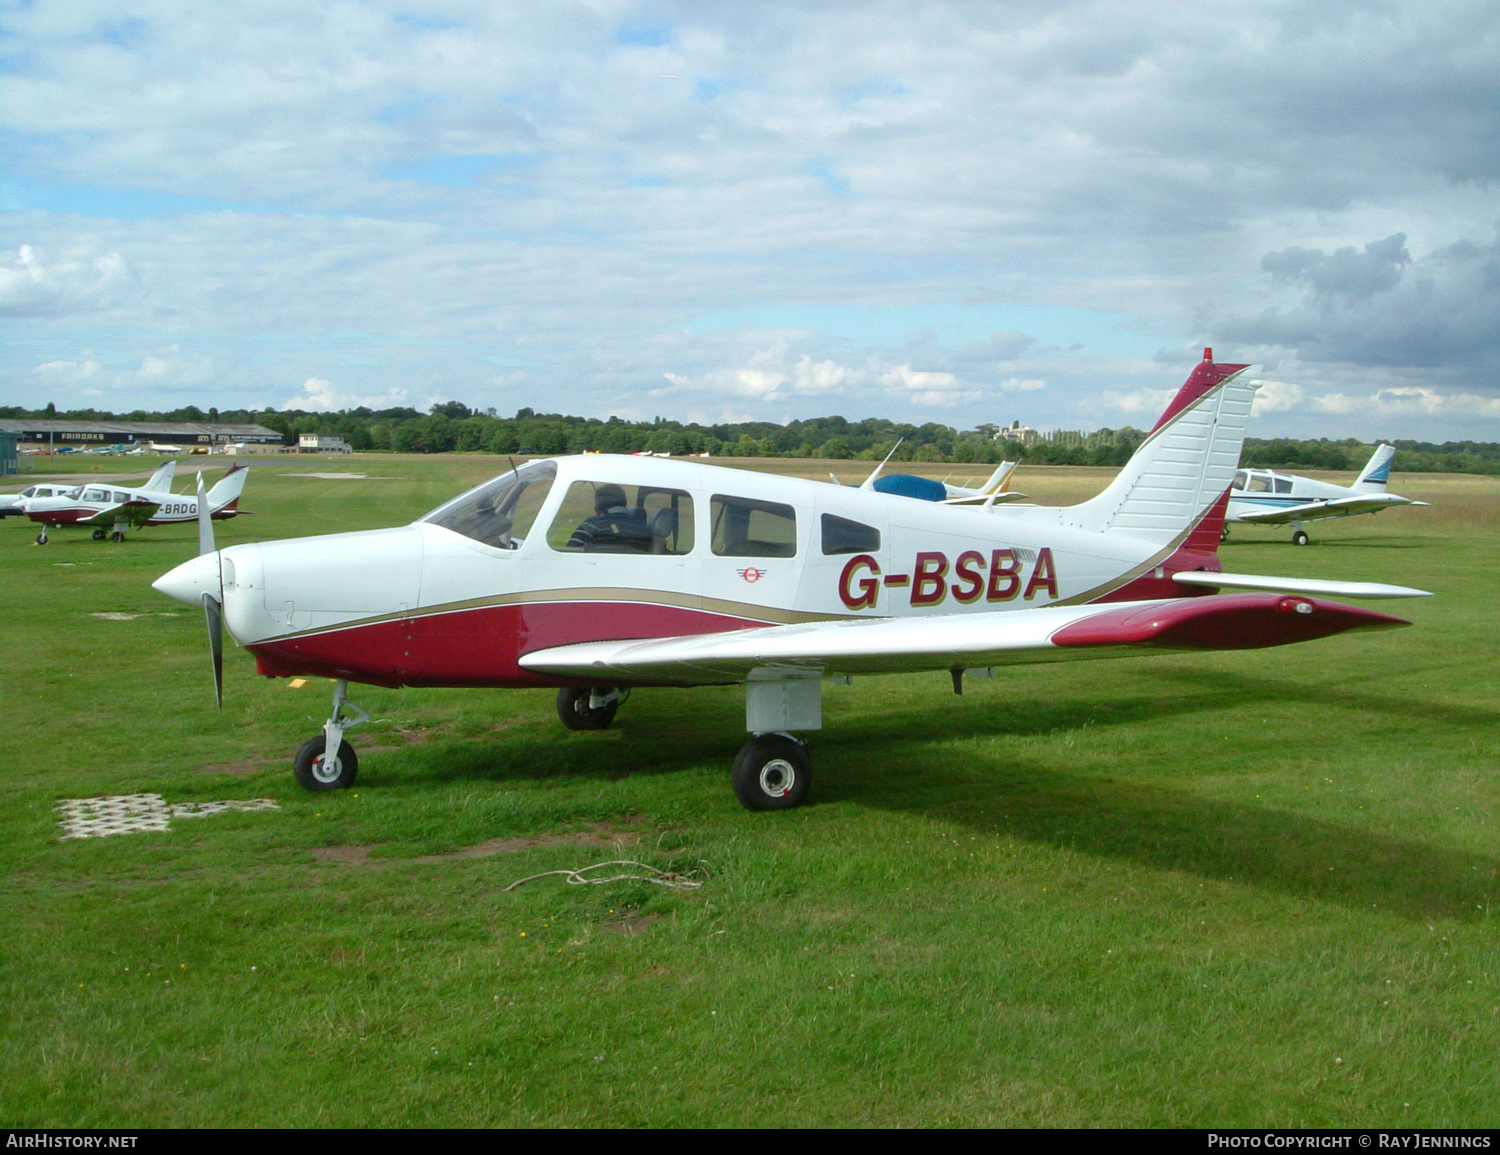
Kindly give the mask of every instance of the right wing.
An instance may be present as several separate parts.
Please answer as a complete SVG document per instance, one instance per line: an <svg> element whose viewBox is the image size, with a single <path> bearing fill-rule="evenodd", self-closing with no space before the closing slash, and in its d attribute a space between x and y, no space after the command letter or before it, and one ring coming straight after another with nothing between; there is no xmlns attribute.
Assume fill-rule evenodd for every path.
<svg viewBox="0 0 1500 1155"><path fill-rule="evenodd" d="M589 642L535 651L520 658L520 666L536 672L609 683L689 685L738 683L752 676L885 673L992 666L1054 660L1124 656L1164 650L1250 649L1315 639L1355 629L1402 627L1409 622L1370 610L1281 594L1251 593L1141 602L1045 607L1027 610L895 619L840 620L657 639Z"/></svg>
<svg viewBox="0 0 1500 1155"><path fill-rule="evenodd" d="M1374 493L1366 495L1311 502L1285 508L1237 514L1239 522L1258 524L1280 524L1295 521L1311 521L1375 512L1395 505L1426 505L1427 503L1414 501L1391 494Z"/></svg>
<svg viewBox="0 0 1500 1155"><path fill-rule="evenodd" d="M1174 580L1181 584L1203 587L1258 590L1375 599L1431 597L1430 591L1382 583L1280 577L1224 573L1209 571L1180 571L1172 575Z"/></svg>

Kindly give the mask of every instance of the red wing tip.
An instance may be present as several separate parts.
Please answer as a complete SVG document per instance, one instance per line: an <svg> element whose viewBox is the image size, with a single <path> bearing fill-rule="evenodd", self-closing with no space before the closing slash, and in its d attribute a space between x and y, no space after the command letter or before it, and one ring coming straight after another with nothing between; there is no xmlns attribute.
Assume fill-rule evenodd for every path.
<svg viewBox="0 0 1500 1155"><path fill-rule="evenodd" d="M1254 593L1176 599L1136 607L1107 610L1058 630L1050 639L1054 646L1134 645L1176 649L1207 650L1255 649L1313 640L1355 630L1395 628L1410 625L1409 621L1368 609L1296 595Z"/></svg>

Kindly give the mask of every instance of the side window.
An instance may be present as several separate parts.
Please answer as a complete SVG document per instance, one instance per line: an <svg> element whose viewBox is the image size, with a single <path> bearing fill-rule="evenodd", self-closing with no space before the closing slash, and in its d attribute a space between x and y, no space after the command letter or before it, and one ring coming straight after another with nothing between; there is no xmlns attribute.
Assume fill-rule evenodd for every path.
<svg viewBox="0 0 1500 1155"><path fill-rule="evenodd" d="M878 552L881 547L881 534L877 528L829 514L823 514L821 518L822 553L826 555L840 555Z"/></svg>
<svg viewBox="0 0 1500 1155"><path fill-rule="evenodd" d="M88 502L98 502L107 503L111 500L108 491L95 489L89 489L84 492L81 499Z"/></svg>
<svg viewBox="0 0 1500 1155"><path fill-rule="evenodd" d="M1279 494L1290 493L1292 490L1292 483L1290 479L1277 477L1273 479L1274 483L1275 492Z"/></svg>
<svg viewBox="0 0 1500 1155"><path fill-rule="evenodd" d="M1233 480L1231 484L1231 489L1235 491L1241 491L1246 488L1247 474L1243 469L1235 473Z"/></svg>
<svg viewBox="0 0 1500 1155"><path fill-rule="evenodd" d="M1271 492L1270 480L1268 476L1259 474L1252 474L1249 479L1248 488L1249 492Z"/></svg>
<svg viewBox="0 0 1500 1155"><path fill-rule="evenodd" d="M600 553L631 553L653 555L683 555L691 552L694 545L694 518L692 498L686 491L580 480L571 484L546 535L549 546L561 552Z"/></svg>
<svg viewBox="0 0 1500 1155"><path fill-rule="evenodd" d="M715 555L737 557L795 557L797 535L795 510L791 506L752 499L717 495L711 498L712 551Z"/></svg>
<svg viewBox="0 0 1500 1155"><path fill-rule="evenodd" d="M116 491L113 494L113 500L118 503L124 503L130 501L130 495L127 493Z"/></svg>

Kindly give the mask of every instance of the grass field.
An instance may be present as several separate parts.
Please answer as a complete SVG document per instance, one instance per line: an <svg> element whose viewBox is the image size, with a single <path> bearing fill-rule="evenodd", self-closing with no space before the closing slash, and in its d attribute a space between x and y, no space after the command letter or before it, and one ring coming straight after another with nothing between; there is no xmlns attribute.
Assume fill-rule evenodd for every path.
<svg viewBox="0 0 1500 1155"><path fill-rule="evenodd" d="M811 805L788 814L746 813L729 793L728 764L744 739L741 691L637 690L609 732L573 734L560 727L549 692L358 690L375 721L354 732L362 776L353 792L311 796L292 784L289 757L327 716L329 684L260 680L243 652L226 654L226 707L214 710L202 618L151 591L149 581L196 551L194 526L149 528L116 547L69 531L36 548L30 524L0 521L0 642L6 746L0 761L0 1123L13 1126L374 1125L1493 1125L1500 1114L1500 811L1495 576L1500 563L1500 480L1399 474L1395 490L1434 506L1316 525L1306 549L1278 530L1238 530L1221 552L1227 570L1390 581L1436 590L1437 598L1398 607L1414 628L1269 651L1015 668L953 697L946 674L860 680L827 689ZM256 467L242 503L257 514L217 526L220 544L403 523L494 470L494 458L373 458ZM281 810L176 821L168 832L60 841L58 800L140 792L178 803L273 797ZM595 889L547 877L506 892L522 876L624 856L703 879L691 893L628 882ZM1022 468L1015 485L1045 501L1077 500L1102 488L1109 471ZM368 473L350 481L291 476L311 471ZM776 463L823 477L827 462Z"/></svg>

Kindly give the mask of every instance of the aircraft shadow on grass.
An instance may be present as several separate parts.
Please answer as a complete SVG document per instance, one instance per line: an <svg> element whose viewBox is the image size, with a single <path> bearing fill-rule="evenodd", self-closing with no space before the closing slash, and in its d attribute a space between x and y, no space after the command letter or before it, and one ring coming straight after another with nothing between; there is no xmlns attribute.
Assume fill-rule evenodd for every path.
<svg viewBox="0 0 1500 1155"><path fill-rule="evenodd" d="M949 702L838 723L828 737L814 736L820 759L815 801L845 801L956 822L991 835L996 833L1097 856L1265 887L1291 896L1418 918L1482 919L1496 896L1500 863L1493 857L1433 846L1274 809L1206 799L1164 785L1062 772L1047 766L1014 762L1008 766L956 764L952 742L982 737L1035 736L1225 710L1246 699L1306 701L1307 687L1238 677L1234 686L1204 685L1211 675L1192 669L1155 670L1141 676L1183 684L1181 693L1039 702ZM486 742L440 742L406 751L397 777L411 783L462 780L502 781L556 777L608 780L718 765L734 719L716 710L682 711L675 693L619 722L619 734L560 741L550 734ZM1453 725L1494 727L1495 712L1320 688L1319 701L1365 711L1402 711ZM672 741L659 740L670 721Z"/></svg>

